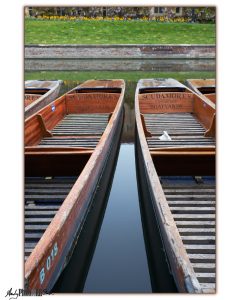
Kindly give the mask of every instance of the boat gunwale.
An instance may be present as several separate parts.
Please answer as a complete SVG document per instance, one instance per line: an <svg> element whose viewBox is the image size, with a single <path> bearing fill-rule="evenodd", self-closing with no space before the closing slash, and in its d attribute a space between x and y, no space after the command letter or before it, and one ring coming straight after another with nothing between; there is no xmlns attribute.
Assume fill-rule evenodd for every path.
<svg viewBox="0 0 240 300"><path fill-rule="evenodd" d="M185 84L187 88L191 90L191 91L195 93L203 99L204 99L204 101L213 105L214 105L214 108L216 108L216 104L205 95L207 94L203 94L199 89L199 88L206 87L215 87L216 90L216 80L213 78L210 79L189 79L185 80ZM214 81L214 85L203 86L199 86L194 84L194 83L192 82L196 80L202 80L202 81L206 80L210 80ZM216 92L214 93L209 93L211 94L215 94L216 96Z"/></svg>
<svg viewBox="0 0 240 300"><path fill-rule="evenodd" d="M55 241L58 241L67 221L71 222L71 216L74 212L75 208L79 205L77 219L82 218L86 215L99 178L104 168L111 146L114 141L114 134L120 124L119 124L123 111L123 107L125 88L125 84L124 80L121 80L121 93L119 94L119 98L110 119L96 147L91 151L92 153L88 161L69 192L61 206L30 255L25 263L25 276L26 286L28 286L28 280L39 268L39 263L40 261L42 266L44 263L44 259L50 250ZM82 224L77 225L73 223L72 228L73 234L77 235L79 228ZM61 259L59 256L55 264L55 269L50 273L50 278L58 267L58 264ZM61 251L70 251L64 248L69 247L67 237ZM61 270L65 266L60 266ZM73 239L70 244L74 243ZM58 154L58 151L53 154ZM69 149L71 153L71 148L69 148Z"/></svg>
<svg viewBox="0 0 240 300"><path fill-rule="evenodd" d="M197 293L202 293L202 289L196 276L181 238L174 220L165 195L158 177L150 152L146 139L140 114L140 110L138 98L141 82L139 82L136 89L135 96L135 109L137 133L139 141L142 154L145 171L150 191L154 198L155 199L151 199L159 227L165 246L167 254L176 284L180 292Z"/></svg>
<svg viewBox="0 0 240 300"><path fill-rule="evenodd" d="M53 83L53 87L49 88L47 92L42 95L27 106L25 107L24 111L24 115L28 117L26 118L25 116L25 120L26 119L30 117L38 111L45 107L46 106L50 103L55 100L59 93L61 85L62 85L62 80L55 80L57 81L52 81ZM48 103L44 105L44 103L43 102L43 107L37 108L37 106L41 105L44 100L46 101L50 101ZM30 88L33 90L34 90L34 88ZM33 112L30 111L33 110ZM30 89L29 87L28 89ZM39 89L38 87L37 89ZM35 110L36 108L36 112ZM49 100L48 99L49 97Z"/></svg>

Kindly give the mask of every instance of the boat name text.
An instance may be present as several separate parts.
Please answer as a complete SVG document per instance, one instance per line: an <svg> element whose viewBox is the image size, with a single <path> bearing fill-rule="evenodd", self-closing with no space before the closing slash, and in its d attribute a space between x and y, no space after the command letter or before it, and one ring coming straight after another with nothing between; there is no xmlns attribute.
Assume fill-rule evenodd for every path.
<svg viewBox="0 0 240 300"><path fill-rule="evenodd" d="M146 94L142 95L142 98L145 99L177 99L191 99L193 96L193 94L189 93L158 93L154 94Z"/></svg>

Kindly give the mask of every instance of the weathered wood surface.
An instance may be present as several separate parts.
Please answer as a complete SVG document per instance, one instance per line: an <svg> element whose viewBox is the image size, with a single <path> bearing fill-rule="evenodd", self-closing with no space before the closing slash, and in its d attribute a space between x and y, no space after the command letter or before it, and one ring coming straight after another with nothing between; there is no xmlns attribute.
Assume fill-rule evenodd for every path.
<svg viewBox="0 0 240 300"><path fill-rule="evenodd" d="M215 251L215 239L215 219L214 198L211 186L204 188L204 194L193 185L181 187L180 191L178 185L173 185L169 190L165 185L164 190L159 180L158 175L184 175L202 174L215 175L215 147L214 139L204 137L205 132L212 126L212 121L215 111L215 106L193 93L190 98L191 106L186 106L185 113L180 105L179 114L174 106L167 111L160 111L166 109L158 106L156 116L152 107L150 113L148 105L142 105L143 97L146 93L146 99L158 99L161 105L161 96L152 93L161 94L161 89L164 93L175 94L192 92L184 86L174 80L148 79L139 81L136 91L135 104L137 130L141 153L153 205L157 222L161 232L173 275L179 292L195 293L214 292L215 286L213 286L215 274L210 272L209 263L215 264ZM163 147L158 147L161 142L156 139L164 131L169 131L174 136L172 148L167 147L172 141L163 141ZM161 114L162 120L160 117L161 126L152 120ZM194 269L197 263L208 263L208 268L201 265ZM146 130L151 133L149 137L145 134ZM145 121L145 132L141 120ZM143 112L144 118L140 117Z"/></svg>
<svg viewBox="0 0 240 300"><path fill-rule="evenodd" d="M185 81L186 86L190 88L192 90L197 94L206 99L209 99L212 103L216 104L216 80L214 79L189 79Z"/></svg>
<svg viewBox="0 0 240 300"><path fill-rule="evenodd" d="M54 192L54 182L48 181L48 187L40 181L38 191L32 189L35 179L28 178L25 189L26 193L25 198L28 207L25 211L27 223L26 248L25 279L25 286L32 289L38 288L50 290L67 262L78 233L84 223L91 205L91 201L95 192L98 181L104 169L113 144L117 142L120 135L123 116L123 99L125 86L124 81L118 80L116 85L120 90L117 103L113 107L111 118L104 116L105 127L99 136L93 136L93 131L87 140L85 135L73 135L69 132L61 137L52 135L45 140L42 128L31 136L31 130L35 125L36 131L40 126L37 115L41 115L46 130L51 132L66 115L67 111L65 96L61 97L45 108L25 121L27 147L25 153L25 174L29 176L47 176L52 177L61 176L62 180L60 187ZM81 142L77 147L71 144L70 138L80 138ZM66 177L77 176L71 189ZM63 139L57 145L48 143L52 139ZM101 81L102 86L108 85L110 81ZM89 87L93 86L95 82L89 81ZM47 146L40 145L41 142L47 142ZM66 197L65 188L70 190ZM41 203L42 209L35 209ZM57 121L53 120L56 114ZM114 81L110 83L114 86Z"/></svg>
<svg viewBox="0 0 240 300"><path fill-rule="evenodd" d="M195 148L193 147L215 146L215 139L210 137L208 138L204 137L205 129L194 115L190 113L165 113L145 114L144 117L146 128L151 134L151 137L148 137L147 140L149 148L166 148L189 147ZM171 137L172 141L166 141L160 140L160 136L163 135L164 131L167 131L168 135Z"/></svg>
<svg viewBox="0 0 240 300"><path fill-rule="evenodd" d="M24 102L25 106L25 119L29 117L57 98L57 97L59 93L62 82L63 81L57 80L59 81L47 81L31 80L27 80L29 81L25 81L25 98Z"/></svg>
<svg viewBox="0 0 240 300"><path fill-rule="evenodd" d="M24 105L25 107L29 105L38 99L43 95L39 94L26 94L25 92L24 99Z"/></svg>
<svg viewBox="0 0 240 300"><path fill-rule="evenodd" d="M68 178L54 178L50 179L40 178L26 178L25 183L25 218L24 222L25 226L25 260L27 259L38 242L42 236L47 227L60 207L60 206L68 194L77 178L70 177ZM44 206L44 202L46 205Z"/></svg>
<svg viewBox="0 0 240 300"><path fill-rule="evenodd" d="M152 79L139 80L139 92L138 99L140 108L140 112L144 115L145 124L151 135L161 134L165 131L173 132L174 135L176 132L185 135L192 135L195 131L197 135L208 131L212 134L207 136L215 137L215 105L208 99L205 100L180 83L172 79ZM156 114L159 114L158 118Z"/></svg>

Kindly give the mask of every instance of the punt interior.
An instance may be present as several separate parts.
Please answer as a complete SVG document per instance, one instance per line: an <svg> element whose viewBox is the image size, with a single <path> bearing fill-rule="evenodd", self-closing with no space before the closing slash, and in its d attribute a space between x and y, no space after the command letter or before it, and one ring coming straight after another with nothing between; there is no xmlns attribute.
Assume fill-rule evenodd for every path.
<svg viewBox="0 0 240 300"><path fill-rule="evenodd" d="M109 122L121 94L122 88L80 88L83 86L78 86L77 88L62 96L29 118L25 122L25 234L25 260L27 259L50 223L73 186L76 180L81 173L102 136ZM103 85L100 81L99 85Z"/></svg>
<svg viewBox="0 0 240 300"><path fill-rule="evenodd" d="M25 121L25 161L31 162L31 169L26 169L27 175L32 175L38 169L38 176L42 171L42 175L51 175L51 168L65 170L66 173L72 173L75 168L75 174L79 174L76 162L80 165L83 157L84 164L91 155L100 140L116 106L122 91L121 87L104 86L104 82L99 81L99 87L95 85L98 81L94 81L95 87L91 87L91 84L86 85L81 85L56 100ZM66 156L67 153L71 153L68 158ZM59 156L55 156L56 152L58 152ZM119 84L118 81L112 81ZM45 155L46 151L49 155ZM75 152L74 156L71 155Z"/></svg>
<svg viewBox="0 0 240 300"><path fill-rule="evenodd" d="M138 98L141 117L145 134L150 151L163 151L170 150L173 156L174 150L209 151L214 151L215 147L215 106L208 102L206 102L180 83L173 81L172 86L146 87L140 88ZM171 139L159 139L166 131L170 138Z"/></svg>
<svg viewBox="0 0 240 300"><path fill-rule="evenodd" d="M142 123L149 150L166 200L170 209L189 259L203 292L210 293L215 291L215 278L216 274L215 259L215 138L215 109L184 86L173 82L171 87L160 87L146 86L139 89L138 97ZM172 139L166 141L158 139L166 130Z"/></svg>

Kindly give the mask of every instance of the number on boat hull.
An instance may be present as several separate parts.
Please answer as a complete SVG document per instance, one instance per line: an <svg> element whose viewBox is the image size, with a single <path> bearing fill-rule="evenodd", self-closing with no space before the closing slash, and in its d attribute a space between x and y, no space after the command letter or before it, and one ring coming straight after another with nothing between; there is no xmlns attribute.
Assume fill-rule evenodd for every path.
<svg viewBox="0 0 240 300"><path fill-rule="evenodd" d="M50 271L52 264L58 252L58 248L57 243L55 243L52 249L50 254L47 258L43 268L41 270L39 274L40 283L41 285L44 281L46 275L45 271L46 272Z"/></svg>

